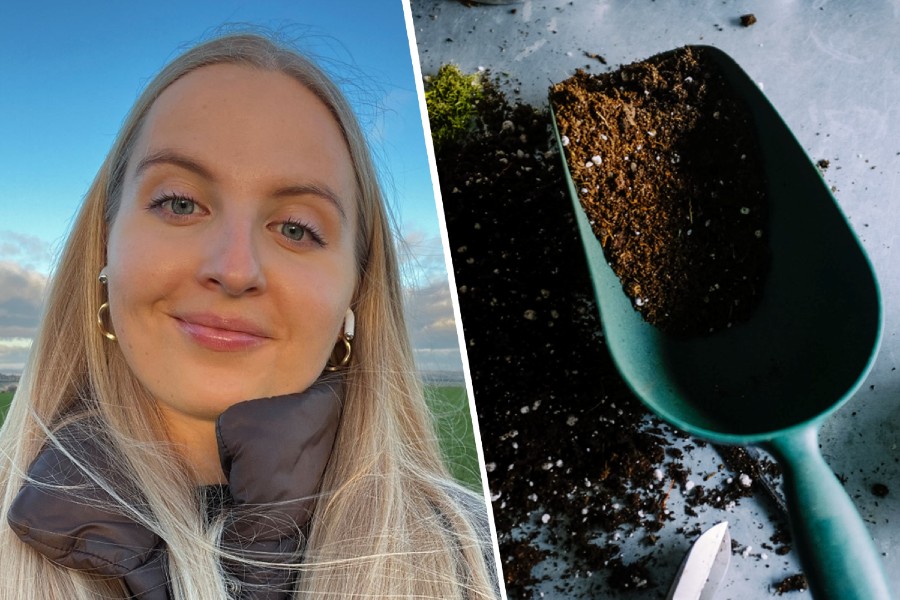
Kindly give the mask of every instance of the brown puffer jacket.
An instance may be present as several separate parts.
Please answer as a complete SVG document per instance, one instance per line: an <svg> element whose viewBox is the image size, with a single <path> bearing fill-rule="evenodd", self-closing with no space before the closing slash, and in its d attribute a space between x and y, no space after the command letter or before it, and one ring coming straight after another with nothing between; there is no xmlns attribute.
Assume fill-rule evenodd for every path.
<svg viewBox="0 0 900 600"><path fill-rule="evenodd" d="M314 497L330 455L340 418L342 384L333 374L300 393L243 402L230 407L218 418L216 430L221 463L228 482L224 507L225 526L221 542L223 550L238 557L272 563L271 568L249 567L243 561L223 561L232 597L244 600L278 600L288 597L294 575L291 570L276 565L298 561L304 549L304 533L314 507ZM129 508L139 512L144 504L139 490L119 489L108 447L76 422L55 432L59 444L47 444L30 467L28 478L6 514L11 527L24 542L60 566L120 580L127 597L143 600L169 600L170 592L165 541L133 519L113 497L113 493L129 499ZM88 475L78 464L86 464L98 478Z"/></svg>

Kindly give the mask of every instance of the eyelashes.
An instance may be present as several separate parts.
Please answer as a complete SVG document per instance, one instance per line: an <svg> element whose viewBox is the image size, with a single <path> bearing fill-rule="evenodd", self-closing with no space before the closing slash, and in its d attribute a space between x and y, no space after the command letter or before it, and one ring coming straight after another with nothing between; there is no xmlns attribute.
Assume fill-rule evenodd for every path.
<svg viewBox="0 0 900 600"><path fill-rule="evenodd" d="M193 199L187 195L176 193L165 193L151 201L147 207L149 211L157 213L167 220L184 223L210 213L204 209ZM321 247L327 246L327 242L322 235L320 230L313 224L297 217L288 217L282 220L277 220L267 224L267 229L274 231L284 238L287 243L295 246L304 244L313 243Z"/></svg>
<svg viewBox="0 0 900 600"><path fill-rule="evenodd" d="M187 196L178 194L165 194L153 200L148 207L151 210L160 211L167 207L169 212L173 215L180 216L187 216L193 214L197 208L197 204L194 200Z"/></svg>
<svg viewBox="0 0 900 600"><path fill-rule="evenodd" d="M272 225L280 225L279 230L281 234L290 241L297 243L301 242L308 237L321 247L325 247L327 243L322 236L320 232L314 225L295 218L290 218Z"/></svg>

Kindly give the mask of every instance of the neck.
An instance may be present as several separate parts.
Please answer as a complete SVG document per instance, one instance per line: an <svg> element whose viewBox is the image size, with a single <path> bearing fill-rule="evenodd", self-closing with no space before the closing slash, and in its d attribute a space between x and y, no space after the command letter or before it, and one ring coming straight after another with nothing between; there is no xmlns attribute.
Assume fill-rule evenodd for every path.
<svg viewBox="0 0 900 600"><path fill-rule="evenodd" d="M226 479L220 463L218 449L215 426L215 421L190 417L183 414L174 415L163 409L169 437L187 465L193 471L195 480L198 485L205 485L226 483Z"/></svg>

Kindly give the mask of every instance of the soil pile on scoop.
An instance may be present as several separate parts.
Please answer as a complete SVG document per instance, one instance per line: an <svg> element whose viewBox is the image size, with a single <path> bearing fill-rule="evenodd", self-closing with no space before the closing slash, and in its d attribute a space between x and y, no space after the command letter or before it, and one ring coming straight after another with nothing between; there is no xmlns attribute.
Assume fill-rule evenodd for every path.
<svg viewBox="0 0 900 600"><path fill-rule="evenodd" d="M582 71L551 88L551 100L564 147L568 166L582 205L608 261L634 306L648 322L673 335L705 335L749 318L760 297L770 258L766 236L766 182L751 117L702 48L685 47L596 76Z"/></svg>

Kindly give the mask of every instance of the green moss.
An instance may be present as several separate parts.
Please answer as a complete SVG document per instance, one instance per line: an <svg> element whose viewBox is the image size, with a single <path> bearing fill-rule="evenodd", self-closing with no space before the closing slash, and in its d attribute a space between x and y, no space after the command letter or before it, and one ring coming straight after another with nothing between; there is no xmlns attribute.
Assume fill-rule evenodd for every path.
<svg viewBox="0 0 900 600"><path fill-rule="evenodd" d="M435 75L425 79L425 97L431 127L432 139L437 153L446 143L461 140L473 127L478 103L483 96L483 87L479 74L466 75L456 65L446 64L441 66Z"/></svg>

